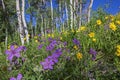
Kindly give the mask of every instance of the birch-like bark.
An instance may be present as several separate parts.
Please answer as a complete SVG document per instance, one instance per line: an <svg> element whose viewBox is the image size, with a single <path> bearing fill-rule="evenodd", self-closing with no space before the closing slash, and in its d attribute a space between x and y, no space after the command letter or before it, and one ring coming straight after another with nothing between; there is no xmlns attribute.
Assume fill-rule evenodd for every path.
<svg viewBox="0 0 120 80"><path fill-rule="evenodd" d="M25 18L25 0L22 0L22 16L23 28L25 32L26 38L27 43L29 44L29 38L28 33L27 26Z"/></svg>
<svg viewBox="0 0 120 80"><path fill-rule="evenodd" d="M73 14L73 25L75 29L76 23L76 0L74 0L74 5L73 9L74 7Z"/></svg>
<svg viewBox="0 0 120 80"><path fill-rule="evenodd" d="M72 30L73 28L73 7L72 9L73 2L72 1L74 0L70 0L70 26Z"/></svg>
<svg viewBox="0 0 120 80"><path fill-rule="evenodd" d="M80 0L80 16L79 20L80 18L79 23L79 28L82 24L82 0Z"/></svg>
<svg viewBox="0 0 120 80"><path fill-rule="evenodd" d="M87 22L91 21L90 20L90 16L91 10L93 4L93 0L90 0L90 4L89 4L88 8L87 12L88 10L87 17Z"/></svg>
<svg viewBox="0 0 120 80"><path fill-rule="evenodd" d="M52 29L52 33L54 31L53 22L53 5L52 0L50 0L51 8L51 19Z"/></svg>
<svg viewBox="0 0 120 80"><path fill-rule="evenodd" d="M20 8L20 4L19 0L16 0L16 9L18 21L19 30L18 28L20 35L20 37L22 45L24 45L24 36L22 24L21 17Z"/></svg>
<svg viewBox="0 0 120 80"><path fill-rule="evenodd" d="M43 16L41 15L42 22L41 25L41 35L44 35L43 27L44 25Z"/></svg>
<svg viewBox="0 0 120 80"><path fill-rule="evenodd" d="M66 16L67 22L69 20L68 17L68 10L66 0L65 2L65 8L66 14L67 18Z"/></svg>
<svg viewBox="0 0 120 80"><path fill-rule="evenodd" d="M69 26L68 20L69 22L68 13L68 7L66 1L65 2L65 9L67 22L67 26Z"/></svg>
<svg viewBox="0 0 120 80"><path fill-rule="evenodd" d="M4 12L5 10L5 5L3 0L0 1L2 1L2 5Z"/></svg>

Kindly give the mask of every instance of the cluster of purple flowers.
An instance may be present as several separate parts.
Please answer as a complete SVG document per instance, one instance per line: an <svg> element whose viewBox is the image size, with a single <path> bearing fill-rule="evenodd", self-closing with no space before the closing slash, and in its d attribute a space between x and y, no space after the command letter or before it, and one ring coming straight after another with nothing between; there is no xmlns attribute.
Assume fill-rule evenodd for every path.
<svg viewBox="0 0 120 80"><path fill-rule="evenodd" d="M58 49L54 52L53 53L52 55L47 57L45 60L45 61L39 63L42 65L42 66L44 70L49 70L53 69L53 65L56 65L54 64L58 62L58 58L60 57L62 53L62 49L60 48Z"/></svg>
<svg viewBox="0 0 120 80"><path fill-rule="evenodd" d="M50 43L46 48L47 51L52 51L55 47L57 45L57 41L55 40L50 39Z"/></svg>
<svg viewBox="0 0 120 80"><path fill-rule="evenodd" d="M13 57L17 57L17 58L21 57L20 53L21 51L25 51L26 49L26 47L24 46L19 46L15 47L15 45L11 45L9 50L6 50L5 53L7 55L7 59L10 61L14 60L13 59Z"/></svg>
<svg viewBox="0 0 120 80"><path fill-rule="evenodd" d="M17 77L18 78L12 77L11 76L10 80L22 80L22 76L23 78L22 74L18 74Z"/></svg>
<svg viewBox="0 0 120 80"><path fill-rule="evenodd" d="M75 38L73 39L73 43L79 47L80 49L81 47L81 45L79 40Z"/></svg>
<svg viewBox="0 0 120 80"><path fill-rule="evenodd" d="M96 58L97 51L96 51L93 49L91 47L89 52L92 56L92 60L95 60Z"/></svg>
<svg viewBox="0 0 120 80"><path fill-rule="evenodd" d="M40 44L38 47L38 49L41 49L43 46L43 44Z"/></svg>
<svg viewBox="0 0 120 80"><path fill-rule="evenodd" d="M80 45L80 41L75 38L74 37L73 42L75 45Z"/></svg>

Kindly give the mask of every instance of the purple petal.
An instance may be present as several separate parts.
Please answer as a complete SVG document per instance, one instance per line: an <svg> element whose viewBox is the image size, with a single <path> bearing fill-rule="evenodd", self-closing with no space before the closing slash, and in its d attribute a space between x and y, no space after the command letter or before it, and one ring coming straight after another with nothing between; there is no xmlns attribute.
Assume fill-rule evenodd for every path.
<svg viewBox="0 0 120 80"><path fill-rule="evenodd" d="M18 80L22 80L22 74L18 74L17 79Z"/></svg>
<svg viewBox="0 0 120 80"><path fill-rule="evenodd" d="M43 44L40 44L38 47L38 49L41 49L43 46Z"/></svg>
<svg viewBox="0 0 120 80"><path fill-rule="evenodd" d="M11 45L10 48L10 50L14 50L15 49L14 45Z"/></svg>
<svg viewBox="0 0 120 80"><path fill-rule="evenodd" d="M54 68L53 67L52 65L49 65L49 68L50 70Z"/></svg>
<svg viewBox="0 0 120 80"><path fill-rule="evenodd" d="M17 53L13 56L16 56L18 58L21 56L20 53Z"/></svg>
<svg viewBox="0 0 120 80"><path fill-rule="evenodd" d="M10 53L11 55L11 51L7 50L6 49L5 54L9 55Z"/></svg>
<svg viewBox="0 0 120 80"><path fill-rule="evenodd" d="M9 55L8 55L7 59L11 61L12 61L12 58L15 57L11 54Z"/></svg>
<svg viewBox="0 0 120 80"><path fill-rule="evenodd" d="M18 80L16 78L12 77L11 76L10 80Z"/></svg>

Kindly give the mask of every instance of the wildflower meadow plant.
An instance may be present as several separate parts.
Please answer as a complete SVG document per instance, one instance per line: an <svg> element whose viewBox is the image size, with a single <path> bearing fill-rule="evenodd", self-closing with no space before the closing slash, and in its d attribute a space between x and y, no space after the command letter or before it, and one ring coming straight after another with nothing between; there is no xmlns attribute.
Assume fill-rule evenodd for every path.
<svg viewBox="0 0 120 80"><path fill-rule="evenodd" d="M96 58L96 56L97 52L92 48L91 47L89 52L92 56L92 60L95 60Z"/></svg>
<svg viewBox="0 0 120 80"><path fill-rule="evenodd" d="M53 65L58 62L58 58L60 57L62 53L62 49L57 49L52 55L47 57L45 60L45 61L39 63L42 65L42 66L44 70L49 70L53 69Z"/></svg>
<svg viewBox="0 0 120 80"><path fill-rule="evenodd" d="M10 80L22 80L22 76L23 78L22 74L18 74L16 78L15 77L11 77Z"/></svg>
<svg viewBox="0 0 120 80"><path fill-rule="evenodd" d="M25 52L26 48L25 46L20 46L16 48L15 45L11 45L9 50L6 50L5 53L7 55L7 59L10 61L12 61L13 57L17 57L17 58L21 57L20 53L23 49Z"/></svg>

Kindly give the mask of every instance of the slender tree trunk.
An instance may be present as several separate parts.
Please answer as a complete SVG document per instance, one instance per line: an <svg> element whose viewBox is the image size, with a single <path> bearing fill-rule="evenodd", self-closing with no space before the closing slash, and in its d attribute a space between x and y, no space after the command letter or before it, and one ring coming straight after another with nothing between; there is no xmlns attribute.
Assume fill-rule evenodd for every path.
<svg viewBox="0 0 120 80"><path fill-rule="evenodd" d="M91 21L90 20L90 16L91 10L93 4L93 0L90 0L90 4L89 4L88 8L87 12L88 10L87 17L87 22Z"/></svg>
<svg viewBox="0 0 120 80"><path fill-rule="evenodd" d="M18 28L20 35L20 37L22 45L24 45L24 34L22 24L21 17L20 8L20 4L19 0L16 0L16 8L18 21L19 30Z"/></svg>
<svg viewBox="0 0 120 80"><path fill-rule="evenodd" d="M67 19L66 17L67 21L67 24L69 27L68 23L68 19L69 21L68 16L68 10L66 0L65 2L65 7L66 15Z"/></svg>
<svg viewBox="0 0 120 80"><path fill-rule="evenodd" d="M29 44L29 38L28 33L27 26L25 18L25 0L22 0L22 16L23 28L25 32L26 38L27 43Z"/></svg>
<svg viewBox="0 0 120 80"><path fill-rule="evenodd" d="M54 29L53 22L53 5L52 0L50 0L51 8L51 22L52 26L51 24L52 29L52 33Z"/></svg>
<svg viewBox="0 0 120 80"><path fill-rule="evenodd" d="M73 28L73 9L72 4L73 6L73 0L70 0L70 26L72 30Z"/></svg>
<svg viewBox="0 0 120 80"><path fill-rule="evenodd" d="M79 20L80 18L79 23L79 28L82 24L82 0L80 0L80 16Z"/></svg>
<svg viewBox="0 0 120 80"><path fill-rule="evenodd" d="M1 0L2 2L3 11L5 11L5 7L4 0Z"/></svg>
<svg viewBox="0 0 120 80"><path fill-rule="evenodd" d="M76 26L76 0L74 0L74 4L73 17L73 25L75 29Z"/></svg>
<svg viewBox="0 0 120 80"><path fill-rule="evenodd" d="M41 35L44 35L44 33L43 29L44 23L43 24L44 20L43 22L43 16L41 15L42 22L41 25Z"/></svg>

